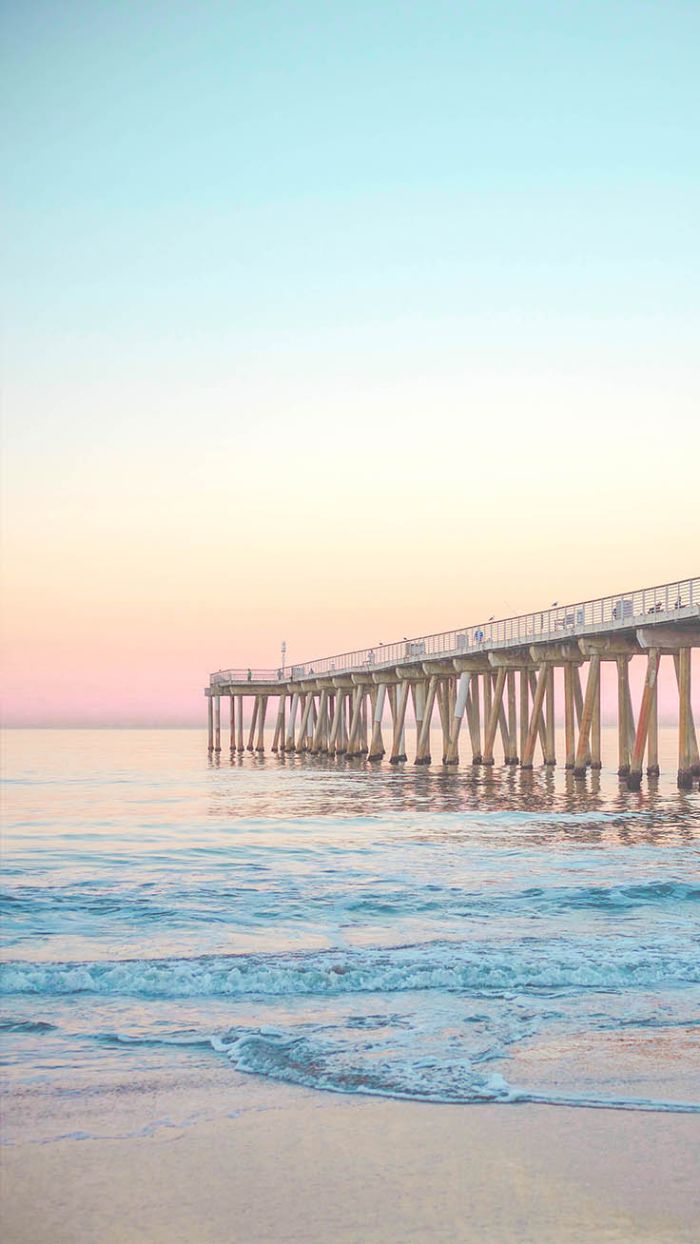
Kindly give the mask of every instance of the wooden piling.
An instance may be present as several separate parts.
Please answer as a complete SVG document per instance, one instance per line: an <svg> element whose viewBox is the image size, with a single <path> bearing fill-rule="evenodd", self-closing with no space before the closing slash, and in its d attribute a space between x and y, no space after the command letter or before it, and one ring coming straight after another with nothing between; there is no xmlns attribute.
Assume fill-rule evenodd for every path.
<svg viewBox="0 0 700 1244"><path fill-rule="evenodd" d="M457 683L455 701L450 729L450 735L445 762L449 765L455 765L459 763L458 744L459 736L466 707L471 674L462 672Z"/></svg>
<svg viewBox="0 0 700 1244"><path fill-rule="evenodd" d="M565 751L566 755L565 766L566 770L573 770L575 766L575 706L574 677L577 668L568 660L564 666L565 731Z"/></svg>
<svg viewBox="0 0 700 1244"><path fill-rule="evenodd" d="M258 713L258 725L257 738L255 750L258 754L264 754L264 728L268 702L268 696L264 695L260 697L260 703Z"/></svg>
<svg viewBox="0 0 700 1244"><path fill-rule="evenodd" d="M212 753L214 749L214 713L213 696L208 695L207 700L208 743L208 749L209 753Z"/></svg>
<svg viewBox="0 0 700 1244"><path fill-rule="evenodd" d="M442 765L446 763L449 741L451 708L451 678L438 679L436 696L442 733Z"/></svg>
<svg viewBox="0 0 700 1244"><path fill-rule="evenodd" d="M555 699L554 666L549 663L547 671L546 694L546 710L545 737L546 745L544 762L547 767L556 767L555 736Z"/></svg>
<svg viewBox="0 0 700 1244"><path fill-rule="evenodd" d="M221 698L218 694L215 696L214 717L214 749L217 753L221 751Z"/></svg>
<svg viewBox="0 0 700 1244"><path fill-rule="evenodd" d="M658 675L655 680L650 699L649 718L647 741L647 776L652 777L659 776L658 725Z"/></svg>
<svg viewBox="0 0 700 1244"><path fill-rule="evenodd" d="M483 756L483 765L493 766L494 762L494 746L501 708L506 676L506 668L502 666L497 670L495 688L492 688L491 675L487 672L484 676L484 688L488 687L489 712L485 722L485 732Z"/></svg>
<svg viewBox="0 0 700 1244"><path fill-rule="evenodd" d="M318 714L313 736L311 747L312 754L317 754L322 751L327 749L327 743L325 743L325 734L327 718L328 700L328 690L324 687L320 693Z"/></svg>
<svg viewBox="0 0 700 1244"><path fill-rule="evenodd" d="M423 714L418 735L416 757L414 763L418 765L431 765L430 742L430 733L434 704L436 696L438 681L438 675L432 675L429 680L427 693L422 709Z"/></svg>
<svg viewBox="0 0 700 1244"><path fill-rule="evenodd" d="M393 726L392 748L390 759L390 764L394 765L407 760L403 744L405 719L410 689L409 681L404 681L401 685L396 700L396 711Z"/></svg>
<svg viewBox="0 0 700 1244"><path fill-rule="evenodd" d="M679 789L691 789L693 782L691 735L692 717L691 694L691 651L689 647L679 648L678 657L679 717L679 759L677 780Z"/></svg>
<svg viewBox="0 0 700 1244"><path fill-rule="evenodd" d="M539 739L542 755L543 764L546 756L546 733L544 716L544 712L540 711L537 730L537 735ZM537 676L533 670L529 675L530 691L534 702L535 695L538 682Z"/></svg>
<svg viewBox="0 0 700 1244"><path fill-rule="evenodd" d="M628 690L628 657L619 655L616 659L617 671L618 737L618 776L627 776L630 768L628 710L629 701Z"/></svg>
<svg viewBox="0 0 700 1244"><path fill-rule="evenodd" d="M294 753L296 749L296 721L299 703L299 692L293 692L291 702L286 737L285 750L290 753Z"/></svg>
<svg viewBox="0 0 700 1244"><path fill-rule="evenodd" d="M349 693L343 690L340 694L339 711L340 717L337 738L336 754L344 756L347 752L348 738L348 721L350 710L351 701Z"/></svg>
<svg viewBox="0 0 700 1244"><path fill-rule="evenodd" d="M520 759L524 756L527 739L529 722L529 684L528 671L525 667L519 670L520 696Z"/></svg>
<svg viewBox="0 0 700 1244"><path fill-rule="evenodd" d="M374 689L373 716L373 727L368 760L373 761L378 761L382 759L385 753L382 735L382 721L387 690L387 684L381 683Z"/></svg>
<svg viewBox="0 0 700 1244"><path fill-rule="evenodd" d="M533 703L527 738L521 764L523 769L533 769L533 764L535 747L539 733L543 706L548 678L548 666L544 662L540 664L533 697Z"/></svg>
<svg viewBox="0 0 700 1244"><path fill-rule="evenodd" d="M482 754L482 763L488 764L486 746L486 734L491 715L493 694L493 686L490 673L486 672L482 677L483 706L484 728L484 746Z"/></svg>
<svg viewBox="0 0 700 1244"><path fill-rule="evenodd" d="M691 772L693 776L700 776L700 757L696 732L692 711L692 702L688 711L688 748L690 756L690 762ZM674 653L674 664L679 694L681 685L680 676L680 669L679 652ZM690 679L690 670L688 676Z"/></svg>
<svg viewBox="0 0 700 1244"><path fill-rule="evenodd" d="M476 766L482 764L480 705L479 678L478 674L474 674L471 678L467 699L466 709L472 755L472 764Z"/></svg>
<svg viewBox="0 0 700 1244"><path fill-rule="evenodd" d="M354 756L359 754L362 709L362 687L358 684L354 689L352 701L352 714L346 752L347 756Z"/></svg>
<svg viewBox="0 0 700 1244"><path fill-rule="evenodd" d="M272 753L278 753L280 749L280 735L282 732L282 741L281 750L284 750L284 738L282 728L282 715L283 695L278 696L278 706L272 743L271 748Z"/></svg>
<svg viewBox="0 0 700 1244"><path fill-rule="evenodd" d="M249 753L254 751L256 727L257 727L257 720L259 709L259 696L255 696L253 703L253 710L249 728L248 739L246 749Z"/></svg>
<svg viewBox="0 0 700 1244"><path fill-rule="evenodd" d="M587 682L581 717L579 736L575 758L574 777L585 777L590 734L597 703L599 707L600 661L600 656L597 652L590 656Z"/></svg>
<svg viewBox="0 0 700 1244"><path fill-rule="evenodd" d="M642 768L647 740L653 697L656 689L659 661L659 654L657 649L650 649L648 653L646 675L628 777L628 786L632 789L639 789L641 785Z"/></svg>
<svg viewBox="0 0 700 1244"><path fill-rule="evenodd" d="M601 682L599 670L596 682L590 733L590 744L586 759L590 759L590 766L592 770L600 771L602 767L601 734Z"/></svg>
<svg viewBox="0 0 700 1244"><path fill-rule="evenodd" d="M517 765L519 761L517 737L517 704L516 681L516 669L509 669L507 673L508 732L509 747L505 759L506 765Z"/></svg>
<svg viewBox="0 0 700 1244"><path fill-rule="evenodd" d="M298 737L296 747L296 751L300 753L304 753L308 751L309 747L308 740L308 732L309 722L313 705L313 694L310 692L301 694L301 717Z"/></svg>

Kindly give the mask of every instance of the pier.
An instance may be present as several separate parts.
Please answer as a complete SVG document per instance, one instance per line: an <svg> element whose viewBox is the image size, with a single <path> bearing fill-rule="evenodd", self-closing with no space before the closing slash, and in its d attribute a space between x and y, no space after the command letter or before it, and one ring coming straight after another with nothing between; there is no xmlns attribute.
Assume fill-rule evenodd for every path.
<svg viewBox="0 0 700 1244"><path fill-rule="evenodd" d="M678 695L678 787L690 790L700 777L700 758L691 701L691 648L700 646L700 577L516 616L274 669L231 668L212 673L205 691L208 708L208 745L210 753L221 752L221 700L228 700L230 751L264 753L266 722L272 731L271 752L362 758L394 764L406 763L406 720L415 722L415 765L431 765L431 729L436 719L442 732L442 765L458 765L461 740L468 741L472 765L493 765L499 739L505 764L530 769L537 763L555 766L555 669L563 670L565 767L581 780L589 770L601 769L601 667L605 661L615 666L617 686L618 773L632 790L640 787L644 770L651 777L659 774L657 684L661 661L672 664ZM645 673L641 702L635 719L629 675L631 661L643 661Z"/></svg>

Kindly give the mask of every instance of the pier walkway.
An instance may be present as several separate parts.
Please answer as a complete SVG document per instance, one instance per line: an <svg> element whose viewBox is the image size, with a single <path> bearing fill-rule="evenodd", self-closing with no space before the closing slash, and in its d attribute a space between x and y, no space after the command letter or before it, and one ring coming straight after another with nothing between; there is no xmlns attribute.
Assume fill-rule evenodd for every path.
<svg viewBox="0 0 700 1244"><path fill-rule="evenodd" d="M275 669L230 668L214 672L205 691L208 704L208 741L210 753L221 751L221 698L229 698L231 752L263 752L269 700L277 703L271 751L358 757L380 762L385 755L384 731L388 705L390 725L389 763L405 763L405 727L409 710L416 726L416 765L431 764L430 733L436 707L442 732L442 764L459 764L460 737L465 720L473 765L493 765L496 742L500 736L505 764L532 768L539 748L544 765L555 765L555 668L563 669L566 768L579 778L601 765L600 664L614 662L617 674L618 772L631 788L639 788L645 763L647 775L658 775L657 679L662 657L673 661L678 692L678 785L690 789L700 775L700 760L691 702L691 648L700 646L700 577L519 615ZM637 657L646 663L641 704L636 721L630 692L629 665ZM244 725L244 700L253 700L246 741ZM586 666L585 687L580 672Z"/></svg>

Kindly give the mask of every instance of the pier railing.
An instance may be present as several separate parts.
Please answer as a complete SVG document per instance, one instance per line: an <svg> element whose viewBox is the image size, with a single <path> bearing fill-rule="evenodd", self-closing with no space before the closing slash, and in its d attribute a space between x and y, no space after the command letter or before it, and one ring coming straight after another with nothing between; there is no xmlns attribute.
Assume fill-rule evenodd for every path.
<svg viewBox="0 0 700 1244"><path fill-rule="evenodd" d="M211 674L211 686L233 683L291 681L322 675L369 671L397 665L535 643L582 637L602 631L614 631L651 623L700 615L700 577L566 605L552 604L549 608L499 620L492 619L470 626L335 655L277 669L227 669Z"/></svg>

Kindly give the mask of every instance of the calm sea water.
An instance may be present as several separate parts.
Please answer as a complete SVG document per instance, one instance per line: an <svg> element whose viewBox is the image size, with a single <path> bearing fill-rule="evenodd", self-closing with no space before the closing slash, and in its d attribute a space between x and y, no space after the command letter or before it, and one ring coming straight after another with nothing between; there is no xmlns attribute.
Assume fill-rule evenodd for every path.
<svg viewBox="0 0 700 1244"><path fill-rule="evenodd" d="M5 737L2 1029L6 1080L14 1087L60 1079L82 1094L115 1061L123 1073L183 1056L317 1089L449 1102L548 1102L684 1110L700 1110L700 794L675 790L675 732L661 731L662 778L633 795L608 770L580 785L562 772L389 767L299 757L208 761L202 731L16 731Z"/></svg>

